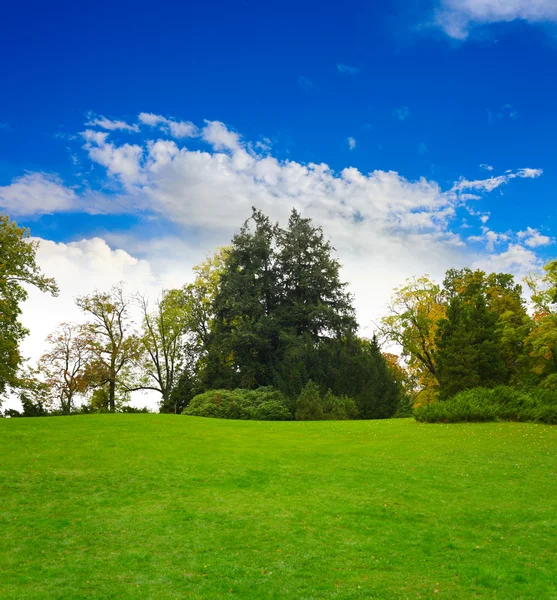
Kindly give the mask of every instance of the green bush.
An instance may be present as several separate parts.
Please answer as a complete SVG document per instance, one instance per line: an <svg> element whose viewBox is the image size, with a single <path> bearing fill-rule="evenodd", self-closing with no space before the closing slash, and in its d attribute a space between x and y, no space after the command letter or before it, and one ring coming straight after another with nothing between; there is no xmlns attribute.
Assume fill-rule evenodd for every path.
<svg viewBox="0 0 557 600"><path fill-rule="evenodd" d="M299 396L296 405L296 420L346 420L358 418L358 408L354 399L347 396L335 396L330 389L323 398L321 396L319 386L310 380Z"/></svg>
<svg viewBox="0 0 557 600"><path fill-rule="evenodd" d="M347 396L336 396L329 390L323 399L323 418L327 420L345 420L356 419L358 415L358 410L354 399Z"/></svg>
<svg viewBox="0 0 557 600"><path fill-rule="evenodd" d="M252 419L264 421L285 421L292 420L292 415L290 411L284 403L276 400L270 400L264 402L252 409Z"/></svg>
<svg viewBox="0 0 557 600"><path fill-rule="evenodd" d="M458 393L450 399L423 406L414 410L414 416L417 421L424 422L441 422L448 423L472 421L476 422L501 420L510 421L527 421L557 424L557 391L546 389L536 389L529 393L523 392L507 386L501 386L492 389L476 388Z"/></svg>
<svg viewBox="0 0 557 600"><path fill-rule="evenodd" d="M321 420L324 418L321 398L318 385L310 379L298 397L296 412L296 420Z"/></svg>
<svg viewBox="0 0 557 600"><path fill-rule="evenodd" d="M228 390L211 390L193 397L188 406L182 411L183 415L242 420L289 420L293 417L288 409L285 397L278 391L271 387L262 387L255 390L240 389Z"/></svg>

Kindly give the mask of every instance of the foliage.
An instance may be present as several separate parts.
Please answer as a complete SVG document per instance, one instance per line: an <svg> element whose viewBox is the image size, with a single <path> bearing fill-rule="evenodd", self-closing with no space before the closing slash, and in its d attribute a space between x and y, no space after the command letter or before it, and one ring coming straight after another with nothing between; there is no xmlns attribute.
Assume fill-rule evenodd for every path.
<svg viewBox="0 0 557 600"><path fill-rule="evenodd" d="M416 420L424 422L443 422L447 423L467 421L493 421L498 420L521 421L532 421L553 424L557 424L557 392L552 390L533 390L529 394L507 386L501 386L490 389L480 387L463 391L448 400L413 410Z"/></svg>
<svg viewBox="0 0 557 600"><path fill-rule="evenodd" d="M340 264L332 256L332 246L324 238L322 230L293 210L286 228L282 229L262 213L256 209L233 239L221 273L214 302L214 316L208 337L207 354L201 373L203 387L250 388L276 384L285 372L283 361L300 350L353 332L356 327L351 297L345 291L346 284L340 281ZM308 378L301 376L300 385L305 385Z"/></svg>
<svg viewBox="0 0 557 600"><path fill-rule="evenodd" d="M387 315L381 321L380 330L384 339L400 345L408 364L408 369L413 391L413 405L419 407L453 395L460 390L482 385L495 385L511 381L518 382L525 368L524 344L531 327L531 320L526 312L521 286L515 283L511 274L491 273L466 269L451 269L447 272L442 286L437 285L426 276L406 281L406 285L396 290Z"/></svg>
<svg viewBox="0 0 557 600"><path fill-rule="evenodd" d="M76 304L91 320L84 326L89 340L88 350L90 355L86 368L86 376L92 386L98 388L106 385L108 392L108 409L115 413L118 398L121 402L126 401L132 378L132 369L140 357L140 343L133 330L133 326L129 313L129 301L125 296L121 285L113 287L109 292L96 291L90 295L76 298Z"/></svg>
<svg viewBox="0 0 557 600"><path fill-rule="evenodd" d="M353 398L345 395L335 395L330 389L322 396L318 385L310 379L300 394L296 402L296 410L295 412L297 420L344 420L357 419L359 415L358 408Z"/></svg>
<svg viewBox="0 0 557 600"><path fill-rule="evenodd" d="M38 365L47 387L47 394L50 398L55 408L63 414L69 414L74 410L76 398L85 393L89 386L89 381L85 371L90 355L91 340L86 328L73 324L61 323L56 330L47 337L47 342L50 346L49 351L42 356Z"/></svg>
<svg viewBox="0 0 557 600"><path fill-rule="evenodd" d="M225 270L228 257L230 253L230 247L219 247L215 252L199 265L193 267L195 278L193 283L186 284L183 289L184 298L187 304L188 328L195 333L196 346L201 355L209 340L209 333L214 324L215 314L215 300L222 275Z"/></svg>
<svg viewBox="0 0 557 600"><path fill-rule="evenodd" d="M556 531L555 466L557 427L520 423L425 425L406 419L375 421L267 422L233 421L164 415L121 414L39 419L0 419L1 561L1 596L7 600L102 599L150 598L159 600L236 598L262 600L281 598L343 600L423 598L478 599L555 599Z"/></svg>
<svg viewBox="0 0 557 600"><path fill-rule="evenodd" d="M322 402L323 410L323 418L326 420L347 420L356 419L358 416L358 409L354 400L347 396L336 396L329 390L325 395Z"/></svg>
<svg viewBox="0 0 557 600"><path fill-rule="evenodd" d="M439 323L445 316L446 306L441 287L426 276L407 280L405 285L395 290L389 306L389 313L381 319L379 329L383 339L396 344L402 348L403 356L407 359L409 374L416 383L418 390L433 389L437 388L436 343L436 336Z"/></svg>
<svg viewBox="0 0 557 600"><path fill-rule="evenodd" d="M316 420L320 420L324 419L323 409L319 386L310 379L298 397L296 405L296 419L301 421Z"/></svg>
<svg viewBox="0 0 557 600"><path fill-rule="evenodd" d="M481 281L481 272L472 273L472 277L465 279L462 285L457 271L449 271L443 285L450 300L446 310L446 317L439 321L436 336L437 349L435 354L437 366L437 379L439 383L439 399L444 400L463 390L480 386L491 387L507 383L509 379L509 373L503 357L503 349L496 311L489 311ZM479 283L474 275L478 275Z"/></svg>
<svg viewBox="0 0 557 600"><path fill-rule="evenodd" d="M533 275L527 278L527 283L531 291L531 299L534 306L533 324L525 342L529 360L529 368L537 377L539 383L557 374L557 260L551 260L544 267L544 273L537 276Z"/></svg>
<svg viewBox="0 0 557 600"><path fill-rule="evenodd" d="M195 343L189 329L189 325L191 321L187 293L183 290L163 290L161 297L157 301L154 309L151 313L146 298L139 295L138 299L143 318L142 329L139 339L141 358L141 379L134 384L133 389L150 389L158 392L162 395L161 406L168 406L170 402L170 395L177 382L180 374L186 370L191 371L195 363Z"/></svg>
<svg viewBox="0 0 557 600"><path fill-rule="evenodd" d="M8 388L16 388L21 387L19 372L22 362L20 343L28 333L27 329L20 323L21 305L28 297L26 286L33 286L43 292L57 295L58 289L54 280L43 275L36 262L36 251L39 243L29 239L30 233L28 229L21 228L5 214L0 213L0 395L4 394Z"/></svg>
<svg viewBox="0 0 557 600"><path fill-rule="evenodd" d="M293 417L288 409L284 396L277 390L271 387L262 387L255 390L240 389L228 390L211 390L195 396L190 402L187 408L182 411L183 415L209 417L227 419L254 420L289 420Z"/></svg>
<svg viewBox="0 0 557 600"><path fill-rule="evenodd" d="M161 402L159 409L161 413L168 413L181 414L184 409L188 406L191 400L197 393L198 384L195 371L183 370L172 390L168 399Z"/></svg>
<svg viewBox="0 0 557 600"><path fill-rule="evenodd" d="M298 338L297 343L290 346L275 376L275 385L289 397L296 398L310 379L314 381L322 391L330 389L336 396L349 396L356 402L359 418L389 418L395 414L401 402L403 391L395 380L375 339L370 341L352 336L342 339L325 339L316 344L306 337Z"/></svg>

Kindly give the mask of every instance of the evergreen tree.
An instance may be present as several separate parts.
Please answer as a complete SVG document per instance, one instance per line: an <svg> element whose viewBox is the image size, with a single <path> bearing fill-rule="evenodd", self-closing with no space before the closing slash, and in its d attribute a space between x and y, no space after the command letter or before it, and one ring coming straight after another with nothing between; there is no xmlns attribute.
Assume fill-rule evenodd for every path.
<svg viewBox="0 0 557 600"><path fill-rule="evenodd" d="M297 401L296 418L298 420L322 420L324 416L319 386L310 379L300 394L300 395Z"/></svg>
<svg viewBox="0 0 557 600"><path fill-rule="evenodd" d="M269 384L272 378L272 368L277 356L278 330L274 312L277 304L277 281L274 242L277 227L259 211L253 208L253 213L234 237L221 276L215 300L215 317L209 337L209 353L203 378L212 388L217 379L222 387L232 387L252 388Z"/></svg>
<svg viewBox="0 0 557 600"><path fill-rule="evenodd" d="M188 406L190 401L197 393L196 385L197 383L193 374L186 368L179 377L168 398L161 401L159 413L168 413L181 414L183 410Z"/></svg>
<svg viewBox="0 0 557 600"><path fill-rule="evenodd" d="M489 311L479 282L472 282L458 293L452 295L447 308L446 318L440 321L436 339L437 347L436 358L440 400L446 399L463 390L480 386L491 387L508 382L508 370L505 362L497 315L494 311Z"/></svg>
<svg viewBox="0 0 557 600"><path fill-rule="evenodd" d="M347 284L340 282L340 264L332 255L333 249L329 241L325 240L322 228L314 226L309 218L304 218L293 208L286 230L278 230L278 243L277 270L279 279L280 295L279 317L281 328L297 336L309 334L315 342L324 337L346 335L355 331L356 325L351 297L345 290Z"/></svg>

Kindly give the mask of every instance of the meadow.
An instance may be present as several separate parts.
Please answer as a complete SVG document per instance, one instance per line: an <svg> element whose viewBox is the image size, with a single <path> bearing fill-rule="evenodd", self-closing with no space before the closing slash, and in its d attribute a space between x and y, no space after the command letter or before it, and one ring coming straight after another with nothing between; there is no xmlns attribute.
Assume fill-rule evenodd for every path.
<svg viewBox="0 0 557 600"><path fill-rule="evenodd" d="M256 598L345 599L452 598L557 598L557 427L528 423L424 424L409 419L362 421L280 422L232 421L170 415L117 414L29 419L0 419L0 597L4 599L129 598L178 599Z"/></svg>

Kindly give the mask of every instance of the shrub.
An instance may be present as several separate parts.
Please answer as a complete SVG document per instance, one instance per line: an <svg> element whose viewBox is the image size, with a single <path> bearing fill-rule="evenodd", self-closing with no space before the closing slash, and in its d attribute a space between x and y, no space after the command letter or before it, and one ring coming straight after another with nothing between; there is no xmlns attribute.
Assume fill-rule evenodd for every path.
<svg viewBox="0 0 557 600"><path fill-rule="evenodd" d="M266 421L285 421L292 420L292 414L285 404L276 400L270 400L264 402L252 409L252 419Z"/></svg>
<svg viewBox="0 0 557 600"><path fill-rule="evenodd" d="M323 399L323 418L329 420L346 420L358 418L358 410L354 399L347 396L336 396L329 390Z"/></svg>
<svg viewBox="0 0 557 600"><path fill-rule="evenodd" d="M446 401L441 401L414 409L414 416L417 421L424 422L442 422L447 423L473 421L477 422L501 420L512 421L530 421L557 424L557 391L539 388L527 393L505 386L500 386L493 389L477 388L461 392Z"/></svg>
<svg viewBox="0 0 557 600"><path fill-rule="evenodd" d="M296 418L298 420L322 420L324 417L320 393L318 385L311 380L310 379L300 394L297 401Z"/></svg>
<svg viewBox="0 0 557 600"><path fill-rule="evenodd" d="M293 418L287 407L285 398L279 391L270 387L262 387L255 390L240 389L228 390L211 390L193 397L188 406L182 411L184 415L243 420L287 420Z"/></svg>

